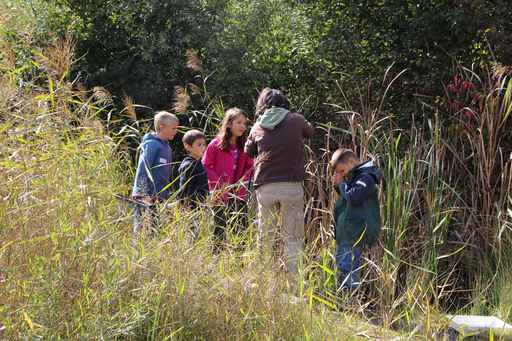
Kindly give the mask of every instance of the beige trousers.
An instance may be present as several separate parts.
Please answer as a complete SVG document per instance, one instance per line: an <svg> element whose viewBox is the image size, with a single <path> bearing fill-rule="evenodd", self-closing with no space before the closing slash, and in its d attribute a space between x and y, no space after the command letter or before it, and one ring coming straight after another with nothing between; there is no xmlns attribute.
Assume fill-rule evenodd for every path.
<svg viewBox="0 0 512 341"><path fill-rule="evenodd" d="M260 233L260 237L266 247L271 248L281 235L284 241L286 262L285 263L287 271L290 275L298 280L299 273L300 255L303 249L304 229L304 196L302 182L283 182L262 185L257 188L256 193L259 211L258 218Z"/></svg>

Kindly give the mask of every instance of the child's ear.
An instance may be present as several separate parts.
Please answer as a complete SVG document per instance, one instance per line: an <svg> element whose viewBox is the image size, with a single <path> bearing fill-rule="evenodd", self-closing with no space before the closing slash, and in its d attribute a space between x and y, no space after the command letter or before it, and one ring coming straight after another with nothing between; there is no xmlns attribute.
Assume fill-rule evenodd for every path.
<svg viewBox="0 0 512 341"><path fill-rule="evenodd" d="M185 150L186 148L187 152L190 152L191 146L189 145L185 145Z"/></svg>

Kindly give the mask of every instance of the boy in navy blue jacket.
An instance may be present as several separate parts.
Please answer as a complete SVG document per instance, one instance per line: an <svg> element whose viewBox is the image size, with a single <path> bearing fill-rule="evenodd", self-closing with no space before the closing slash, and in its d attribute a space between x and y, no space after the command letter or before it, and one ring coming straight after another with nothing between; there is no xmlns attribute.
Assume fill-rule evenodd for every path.
<svg viewBox="0 0 512 341"><path fill-rule="evenodd" d="M141 222L148 216L151 222L152 235L158 234L159 224L160 219L157 213L156 203L162 202L166 200L170 197L170 192L169 188L171 171L172 155L172 151L169 145L168 141L173 139L177 132L177 128L179 123L178 118L174 115L164 111L160 111L155 115L154 122L156 133L148 133L142 138L141 149L132 193L132 197L150 203L154 205L147 210L145 206L137 205L134 211L134 222L135 220L134 233L137 234Z"/></svg>
<svg viewBox="0 0 512 341"><path fill-rule="evenodd" d="M206 169L202 163L201 159L206 149L206 136L198 130L190 130L183 136L183 144L189 155L183 160L179 168L180 178L179 186L180 186L179 198L186 206L192 210L197 207L197 203L204 202L208 194L209 188ZM190 229L194 237L197 239L198 233L196 230L196 226L192 225Z"/></svg>
<svg viewBox="0 0 512 341"><path fill-rule="evenodd" d="M180 186L179 198L187 202L188 206L194 209L196 206L196 202L204 202L208 194L209 187L208 186L207 173L205 168L201 162L201 159L206 149L206 138L204 134L197 130L190 130L183 136L183 144L189 155L183 160L179 168L180 178L179 186Z"/></svg>
<svg viewBox="0 0 512 341"><path fill-rule="evenodd" d="M380 206L378 195L378 187L382 178L382 172L369 161L361 163L355 154L349 149L340 148L334 154L331 161L331 167L335 173L332 178L336 190L339 196L334 208L334 217L336 225L335 235L338 246L336 261L341 285L338 292L342 294L347 292L353 295L357 293L360 283L360 259L363 249L362 244L377 245L381 226Z"/></svg>

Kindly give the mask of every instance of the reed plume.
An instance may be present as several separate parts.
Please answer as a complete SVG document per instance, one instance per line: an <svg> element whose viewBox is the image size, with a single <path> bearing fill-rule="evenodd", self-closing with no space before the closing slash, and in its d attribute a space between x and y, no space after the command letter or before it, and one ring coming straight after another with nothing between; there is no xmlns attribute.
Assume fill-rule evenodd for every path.
<svg viewBox="0 0 512 341"><path fill-rule="evenodd" d="M199 72L203 72L203 64L201 61L194 52L193 52L189 50L186 53L187 57L188 61L187 59L186 67L194 71Z"/></svg>
<svg viewBox="0 0 512 341"><path fill-rule="evenodd" d="M175 86L175 89L173 98L175 102L173 105L173 109L175 112L185 114L187 111L191 103L190 96L187 94L186 89L180 86Z"/></svg>
<svg viewBox="0 0 512 341"><path fill-rule="evenodd" d="M123 101L124 108L128 114L128 115L133 121L137 121L137 118L135 109L134 104L132 98L125 93L124 93L122 101Z"/></svg>

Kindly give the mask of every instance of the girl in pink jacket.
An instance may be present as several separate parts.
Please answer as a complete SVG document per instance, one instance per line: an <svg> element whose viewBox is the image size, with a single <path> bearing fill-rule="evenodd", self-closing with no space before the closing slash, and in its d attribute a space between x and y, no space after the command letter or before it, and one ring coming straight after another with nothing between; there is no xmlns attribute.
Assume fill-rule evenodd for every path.
<svg viewBox="0 0 512 341"><path fill-rule="evenodd" d="M205 152L202 161L207 171L209 187L211 191L218 190L230 185L248 180L250 172L254 165L253 160L247 157L243 150L246 139L246 127L247 115L242 109L232 108L226 112L218 135L211 142ZM241 184L239 187L225 191L220 191L216 196L217 202L214 219L214 252L218 252L225 242L225 229L229 223L237 233L241 233L240 224L244 229L247 225L247 204L245 200L245 187Z"/></svg>

